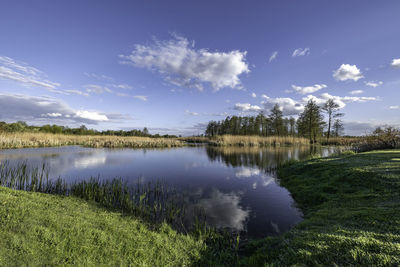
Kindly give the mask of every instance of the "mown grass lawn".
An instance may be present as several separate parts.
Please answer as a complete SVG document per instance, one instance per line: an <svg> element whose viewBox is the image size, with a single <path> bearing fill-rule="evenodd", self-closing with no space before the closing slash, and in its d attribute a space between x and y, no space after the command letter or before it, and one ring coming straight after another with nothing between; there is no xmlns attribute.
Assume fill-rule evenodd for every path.
<svg viewBox="0 0 400 267"><path fill-rule="evenodd" d="M199 259L201 250L205 247L202 241L197 241L191 236L179 234L166 225L162 225L159 230L151 230L137 219L130 217L125 217L119 213L106 210L96 205L74 197L65 197L46 194L20 191L0 187L0 266L56 266L60 265L95 266L186 266Z"/></svg>
<svg viewBox="0 0 400 267"><path fill-rule="evenodd" d="M260 265L269 264L276 266L400 266L400 150L385 150L357 154L315 159L288 164L279 170L279 175L282 185L288 188L305 215L304 221L292 230L280 237L274 238L268 238L252 242L247 248L244 262L249 265Z"/></svg>

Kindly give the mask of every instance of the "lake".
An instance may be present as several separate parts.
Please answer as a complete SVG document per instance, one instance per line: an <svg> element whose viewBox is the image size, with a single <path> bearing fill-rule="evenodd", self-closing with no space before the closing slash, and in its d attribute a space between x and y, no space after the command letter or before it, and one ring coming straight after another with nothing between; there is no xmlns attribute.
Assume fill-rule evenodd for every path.
<svg viewBox="0 0 400 267"><path fill-rule="evenodd" d="M303 159L313 154L319 154L325 156L335 152L336 148L310 147L306 146L298 147L256 148L226 147L213 147L203 146L163 149L98 149L75 146L39 148L0 150L0 161L7 160L13 165L23 161L32 166L41 166L44 162L49 168L50 178L62 178L69 182L84 180L94 177L102 179L122 178L130 183L145 182L160 180L175 188L190 195L190 201L202 207L206 216L207 223L218 228L225 228L242 233L251 238L279 234L287 231L302 220L302 213L296 206L288 190L280 186L275 171L276 165L291 159Z"/></svg>

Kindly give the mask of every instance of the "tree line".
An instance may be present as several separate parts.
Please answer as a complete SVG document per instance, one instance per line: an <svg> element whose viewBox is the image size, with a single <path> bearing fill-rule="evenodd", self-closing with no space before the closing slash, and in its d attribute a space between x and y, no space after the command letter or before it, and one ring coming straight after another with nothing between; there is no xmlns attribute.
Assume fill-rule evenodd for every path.
<svg viewBox="0 0 400 267"><path fill-rule="evenodd" d="M101 135L124 136L128 136L151 137L161 137L172 138L178 136L172 135L165 135L155 134L153 135L149 133L148 129L144 126L143 130L135 129L127 131L119 130L106 130L100 131L93 129L88 129L85 125L75 128L71 128L66 126L54 125L56 124L50 125L37 126L29 125L23 121L8 123L0 121L0 133L3 132L13 133L20 132L28 132L33 133L37 132L44 133L60 134L75 135Z"/></svg>
<svg viewBox="0 0 400 267"><path fill-rule="evenodd" d="M262 112L255 116L228 116L225 120L209 122L205 131L205 135L210 136L214 136L227 134L234 135L248 135L271 136L299 136L309 138L311 143L315 143L321 136L326 136L327 140L332 136L340 136L343 132L343 124L340 118L345 114L339 112L339 105L331 98L322 106L317 105L315 101L311 99L306 105L303 112L299 115L297 120L293 117L284 117L281 108L277 103L271 110L267 116ZM324 120L326 116L326 121Z"/></svg>

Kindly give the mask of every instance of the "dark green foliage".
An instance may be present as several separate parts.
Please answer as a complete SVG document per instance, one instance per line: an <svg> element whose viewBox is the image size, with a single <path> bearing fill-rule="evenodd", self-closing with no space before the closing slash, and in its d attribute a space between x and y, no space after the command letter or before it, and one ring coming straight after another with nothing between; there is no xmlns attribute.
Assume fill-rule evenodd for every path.
<svg viewBox="0 0 400 267"><path fill-rule="evenodd" d="M279 105L275 105L271 111L270 115L267 118L262 112L256 116L236 116L228 117L224 120L220 121L210 121L207 126L205 133L206 136L229 135L247 135L270 136L296 136L295 119L291 117L289 118L284 118Z"/></svg>
<svg viewBox="0 0 400 267"><path fill-rule="evenodd" d="M304 111L300 115L297 121L297 126L299 135L310 139L310 143L316 143L318 137L322 136L323 128L325 124L323 120L323 116L321 112L321 108L316 104L316 102L310 99L305 107Z"/></svg>
<svg viewBox="0 0 400 267"><path fill-rule="evenodd" d="M57 134L78 135L97 135L120 136L131 136L148 137L152 137L159 138L157 137L172 138L178 137L174 135L162 135L157 134L153 135L149 133L148 129L146 127L142 130L137 130L135 129L127 131L119 130L110 130L98 131L93 129L89 129L84 125L82 125L78 128L71 128L64 126L54 125L32 126L26 124L25 122L21 121L13 123L0 122L0 133L3 132L13 133L18 132L26 132L33 133L37 132Z"/></svg>

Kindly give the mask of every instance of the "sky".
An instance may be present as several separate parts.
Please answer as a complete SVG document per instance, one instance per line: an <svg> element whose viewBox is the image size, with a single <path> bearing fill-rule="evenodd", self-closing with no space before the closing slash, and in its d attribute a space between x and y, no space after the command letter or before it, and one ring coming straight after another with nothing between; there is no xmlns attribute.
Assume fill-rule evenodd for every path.
<svg viewBox="0 0 400 267"><path fill-rule="evenodd" d="M375 1L360 0L250 1L225 0L215 1L100 1L44 1L1 0L0 9L0 121L12 122L22 120L34 125L55 124L75 127L85 124L88 128L124 130L148 128L151 133L192 135L202 134L208 121L220 120L233 115L255 115L262 111L267 115L274 104L279 104L285 116L297 116L310 98L321 105L331 97L340 105L346 134L357 135L368 133L375 127L385 125L400 126L400 31L399 22L400 0Z"/></svg>

